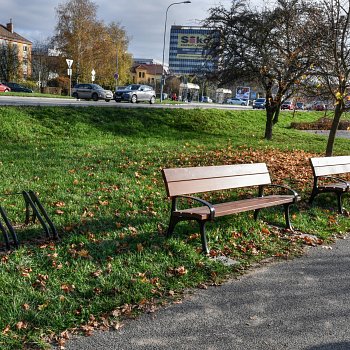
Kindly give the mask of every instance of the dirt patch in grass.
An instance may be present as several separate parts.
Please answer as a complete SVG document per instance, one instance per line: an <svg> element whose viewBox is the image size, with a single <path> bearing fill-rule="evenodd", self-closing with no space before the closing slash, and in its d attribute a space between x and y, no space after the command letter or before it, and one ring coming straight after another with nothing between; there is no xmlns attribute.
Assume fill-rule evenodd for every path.
<svg viewBox="0 0 350 350"><path fill-rule="evenodd" d="M301 130L330 130L332 123L332 119L330 118L323 117L314 122L292 122L290 127L296 129ZM339 125L338 130L349 130L350 128L350 121L346 120L342 120L344 121L340 121Z"/></svg>

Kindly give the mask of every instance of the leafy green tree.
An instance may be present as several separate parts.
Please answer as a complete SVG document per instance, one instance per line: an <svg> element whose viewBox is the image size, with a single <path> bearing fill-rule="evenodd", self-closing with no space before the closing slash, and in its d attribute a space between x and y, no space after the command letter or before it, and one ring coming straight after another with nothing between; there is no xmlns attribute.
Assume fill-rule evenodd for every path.
<svg viewBox="0 0 350 350"><path fill-rule="evenodd" d="M93 2L89 0L69 0L64 3L58 5L56 9L57 17L56 31L53 41L62 54L67 58L73 59L73 77L75 81L91 81L91 72L94 68L96 72L96 81L105 85L113 85L114 80L113 76L117 69L122 83L126 78L130 69L131 61L131 56L127 53L128 39L123 28L115 23L107 25L97 19L97 5Z"/></svg>
<svg viewBox="0 0 350 350"><path fill-rule="evenodd" d="M4 43L0 44L0 77L2 81L13 81L17 79L20 75L20 62L18 56L18 52L17 45L10 43Z"/></svg>

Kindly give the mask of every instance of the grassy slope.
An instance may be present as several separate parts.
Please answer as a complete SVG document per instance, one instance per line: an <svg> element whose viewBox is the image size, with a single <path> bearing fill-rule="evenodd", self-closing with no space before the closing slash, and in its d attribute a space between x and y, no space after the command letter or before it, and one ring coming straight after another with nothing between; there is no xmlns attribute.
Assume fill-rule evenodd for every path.
<svg viewBox="0 0 350 350"><path fill-rule="evenodd" d="M14 223L23 223L23 201L19 195L8 195L26 189L32 189L38 192L60 232L61 240L50 244L45 240L36 242L42 235L40 227L17 228L23 247L8 255L3 255L0 266L0 347L4 349L20 348L24 344L30 348L44 346L43 338L83 324L93 328L102 315L112 315L109 321L115 324L121 317L135 311L155 307L159 300L176 297L186 287L207 283L219 283L231 270L199 254L200 243L197 225L179 224L174 239L165 239L163 233L168 221L169 203L166 199L160 172L161 167L230 163L244 156L249 162L264 155L275 164L280 153L287 159L295 150L323 154L327 138L289 129L291 120L312 121L320 116L316 113L281 114L280 121L274 128L274 139L270 143L263 139L265 117L262 111L171 110L145 109L77 108L0 108L1 160L1 202ZM230 218L223 218L210 226L209 240L213 255L225 254L240 261L242 267L251 262L269 256L288 256L298 251L298 244L287 237L284 232L267 226L261 221L253 222L250 212ZM308 233L316 233L322 238L330 237L339 230L347 231L346 220L323 209L313 208L309 211L303 202L293 215L293 221L298 228ZM334 154L349 154L350 148L348 140L337 139ZM277 210L265 215L269 221L281 221L281 213Z"/></svg>

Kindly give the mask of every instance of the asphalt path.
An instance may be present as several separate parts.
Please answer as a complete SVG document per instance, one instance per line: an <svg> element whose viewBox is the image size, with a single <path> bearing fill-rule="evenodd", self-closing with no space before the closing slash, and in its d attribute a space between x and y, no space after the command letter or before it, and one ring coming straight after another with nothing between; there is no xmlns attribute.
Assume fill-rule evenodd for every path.
<svg viewBox="0 0 350 350"><path fill-rule="evenodd" d="M238 279L230 280L221 286L199 289L187 294L182 303L173 305L150 314L145 314L135 320L127 321L119 331L96 332L90 337L75 336L67 342L65 350L131 350L159 350L163 349L178 350L192 349L217 350L335 350L350 349L350 326L349 322L350 310L350 238L338 240L333 246L321 246L309 248L302 257L286 261L270 262L252 270Z"/></svg>
<svg viewBox="0 0 350 350"><path fill-rule="evenodd" d="M329 136L329 130L303 130L306 132L311 133L322 136ZM343 138L350 138L350 131L348 130L337 130L336 137Z"/></svg>
<svg viewBox="0 0 350 350"><path fill-rule="evenodd" d="M65 98L54 98L32 97L11 96L1 95L0 98L0 105L15 106L60 106L83 107L87 107L92 106L96 107L125 108L180 108L184 109L203 108L209 108L238 110L251 109L253 108L250 106L239 106L226 104L204 103L196 102L173 104L158 104L140 103L134 104L125 102L117 103L113 100L109 102L103 101L105 100L93 101L81 100Z"/></svg>

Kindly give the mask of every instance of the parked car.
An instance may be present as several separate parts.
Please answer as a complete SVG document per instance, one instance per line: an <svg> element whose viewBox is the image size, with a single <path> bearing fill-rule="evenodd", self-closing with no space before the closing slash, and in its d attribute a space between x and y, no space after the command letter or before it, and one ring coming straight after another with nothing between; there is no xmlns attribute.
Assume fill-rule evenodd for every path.
<svg viewBox="0 0 350 350"><path fill-rule="evenodd" d="M100 85L96 84L82 83L75 85L72 90L72 97L74 97L78 99L88 99L86 100L92 99L96 101L100 99L104 99L107 103L108 102L113 98L113 94L112 91L103 89Z"/></svg>
<svg viewBox="0 0 350 350"><path fill-rule="evenodd" d="M142 101L146 101L150 103L151 104L155 104L156 94L154 90L151 86L139 84L132 84L127 86L126 85L125 89L120 90L116 90L114 94L114 99L116 102L127 101L133 103L137 103Z"/></svg>
<svg viewBox="0 0 350 350"><path fill-rule="evenodd" d="M315 101L310 103L309 103L304 106L304 109L308 110L323 111L327 109L331 109L333 108L332 104L328 104L328 102L319 101Z"/></svg>
<svg viewBox="0 0 350 350"><path fill-rule="evenodd" d="M325 111L323 110L327 109L327 107L325 103L321 101L317 101L312 105L312 109L316 111Z"/></svg>
<svg viewBox="0 0 350 350"><path fill-rule="evenodd" d="M266 99L264 98L259 98L253 101L253 109L265 109L266 105Z"/></svg>
<svg viewBox="0 0 350 350"><path fill-rule="evenodd" d="M4 84L0 83L0 92L10 92L11 90L11 88Z"/></svg>
<svg viewBox="0 0 350 350"><path fill-rule="evenodd" d="M247 105L247 102L244 100L239 98L235 98L231 97L233 98L228 98L226 101L227 104L229 104L245 106Z"/></svg>
<svg viewBox="0 0 350 350"><path fill-rule="evenodd" d="M213 101L210 97L206 96L203 96L203 99L202 97L201 102L210 103L214 102Z"/></svg>
<svg viewBox="0 0 350 350"><path fill-rule="evenodd" d="M12 92L20 92L33 93L33 90L17 83L13 82L5 82L6 86L10 87Z"/></svg>
<svg viewBox="0 0 350 350"><path fill-rule="evenodd" d="M282 103L281 106L281 110L293 110L295 107L292 101L286 101Z"/></svg>
<svg viewBox="0 0 350 350"><path fill-rule="evenodd" d="M296 102L295 105L295 109L302 110L304 110L305 106L304 108L304 103L302 102Z"/></svg>

